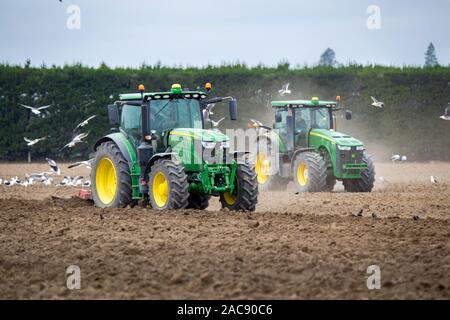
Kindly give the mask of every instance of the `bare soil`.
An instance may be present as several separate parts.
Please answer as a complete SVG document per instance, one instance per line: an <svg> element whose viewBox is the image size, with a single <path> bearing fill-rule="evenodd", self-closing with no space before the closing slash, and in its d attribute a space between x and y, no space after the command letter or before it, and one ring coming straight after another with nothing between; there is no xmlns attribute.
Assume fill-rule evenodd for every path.
<svg viewBox="0 0 450 320"><path fill-rule="evenodd" d="M255 213L234 213L220 210L219 202L214 199L207 211L184 211L159 212L140 207L121 209L97 209L90 202L74 198L80 188L29 186L0 187L0 299L135 299L318 299L405 299L450 299L450 163L416 163L400 164L376 163L377 177L383 176L384 183L378 179L374 192L367 194L348 194L338 185L334 193L298 194L289 186L286 192L261 192ZM47 164L0 164L0 179L48 170ZM66 267L77 264L81 270L81 290L71 290L66 287ZM381 290L367 290L367 267L377 264L381 270ZM89 171L83 168L70 171L63 165L63 174L88 176ZM431 174L440 180L438 186L430 183Z"/></svg>

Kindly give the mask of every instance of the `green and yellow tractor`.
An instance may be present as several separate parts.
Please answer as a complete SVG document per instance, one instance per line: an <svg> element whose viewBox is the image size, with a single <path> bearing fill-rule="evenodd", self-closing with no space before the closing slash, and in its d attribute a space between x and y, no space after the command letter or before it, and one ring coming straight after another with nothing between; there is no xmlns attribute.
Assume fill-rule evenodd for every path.
<svg viewBox="0 0 450 320"><path fill-rule="evenodd" d="M310 100L272 101L272 106L275 110L275 122L272 129L253 119L249 126L257 129L257 151L255 159L255 167L260 190L276 190L285 189L289 181L293 181L299 192L332 192L337 180L342 181L346 192L371 192L374 185L375 175L374 165L371 158L366 152L362 142L346 134L336 131L336 112L344 109L340 107L340 97L336 97L336 101L322 101L314 97ZM345 118L349 121L352 117L351 111L345 109Z"/></svg>
<svg viewBox="0 0 450 320"><path fill-rule="evenodd" d="M229 138L217 130L207 130L205 127L211 105L229 99L230 120L237 120L237 101L231 97L223 97L207 98L211 85L207 83L204 91L190 91L175 83L168 92L146 92L143 85L139 85L139 92L119 95L119 100L107 107L110 124L116 127L115 131L99 139L94 146L95 151L91 174L92 190L92 197L96 206L116 208L143 202L158 210L165 210L190 208L203 210L207 208L211 196L218 196L223 207L235 211L254 211L257 202L258 188L257 179L254 167L246 159L245 152L230 151Z"/></svg>

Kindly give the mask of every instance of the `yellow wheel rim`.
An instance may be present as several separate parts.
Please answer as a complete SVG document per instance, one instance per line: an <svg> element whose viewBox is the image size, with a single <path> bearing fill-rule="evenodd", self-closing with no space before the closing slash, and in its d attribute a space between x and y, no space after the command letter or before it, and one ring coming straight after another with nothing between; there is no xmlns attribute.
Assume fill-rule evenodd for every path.
<svg viewBox="0 0 450 320"><path fill-rule="evenodd" d="M235 204L237 200L237 196L227 192L223 194L223 197L225 201L228 205L233 205Z"/></svg>
<svg viewBox="0 0 450 320"><path fill-rule="evenodd" d="M308 169L306 164L304 163L302 163L298 166L297 171L297 179L300 186L304 186L307 185L308 181Z"/></svg>
<svg viewBox="0 0 450 320"><path fill-rule="evenodd" d="M259 184L264 184L268 181L269 177L269 175L270 163L266 154L262 152L258 153L258 154L256 158L255 169L257 176L257 180Z"/></svg>
<svg viewBox="0 0 450 320"><path fill-rule="evenodd" d="M97 194L101 202L106 205L112 203L116 195L117 183L116 171L113 162L108 158L106 157L101 159L97 167L96 172L96 188Z"/></svg>
<svg viewBox="0 0 450 320"><path fill-rule="evenodd" d="M152 191L153 197L157 206L161 208L165 206L167 204L169 192L169 187L168 182L163 172L157 172L155 176L154 177L152 185Z"/></svg>

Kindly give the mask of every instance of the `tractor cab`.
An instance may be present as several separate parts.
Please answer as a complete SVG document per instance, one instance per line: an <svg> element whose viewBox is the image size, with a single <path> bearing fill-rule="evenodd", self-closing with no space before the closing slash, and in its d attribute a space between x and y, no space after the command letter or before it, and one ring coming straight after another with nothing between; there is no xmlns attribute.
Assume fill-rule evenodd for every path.
<svg viewBox="0 0 450 320"><path fill-rule="evenodd" d="M277 130L288 151L292 151L301 148L310 148L310 136L322 132L332 132L336 130L336 121L335 112L343 109L339 107L339 98L335 101L320 101L314 96L310 101L306 100L278 101L271 102L275 110L275 122L273 127ZM351 111L346 110L346 119L350 120L352 116Z"/></svg>

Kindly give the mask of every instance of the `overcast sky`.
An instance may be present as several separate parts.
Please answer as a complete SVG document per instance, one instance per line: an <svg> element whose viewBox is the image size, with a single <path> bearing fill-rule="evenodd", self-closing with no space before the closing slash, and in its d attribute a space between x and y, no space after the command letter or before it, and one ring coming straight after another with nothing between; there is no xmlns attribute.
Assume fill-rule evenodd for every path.
<svg viewBox="0 0 450 320"><path fill-rule="evenodd" d="M102 60L111 66L139 66L144 60L148 65L159 61L167 65L202 65L239 61L254 65L261 62L267 65L274 65L283 58L288 59L292 65L315 64L321 53L328 47L335 49L337 61L345 63L351 61L401 65L423 65L425 51L431 40L435 45L439 62L445 65L450 64L450 0L444 0L299 0L208 0L131 0L123 1L101 0L39 0L0 0L0 62L22 63L29 58L34 66L44 62L48 65L77 62L97 66ZM381 10L381 30L368 30L366 23L369 16L366 11L370 5L377 5ZM67 19L71 16L66 12L70 5L79 5L81 21L80 29L67 29Z"/></svg>

